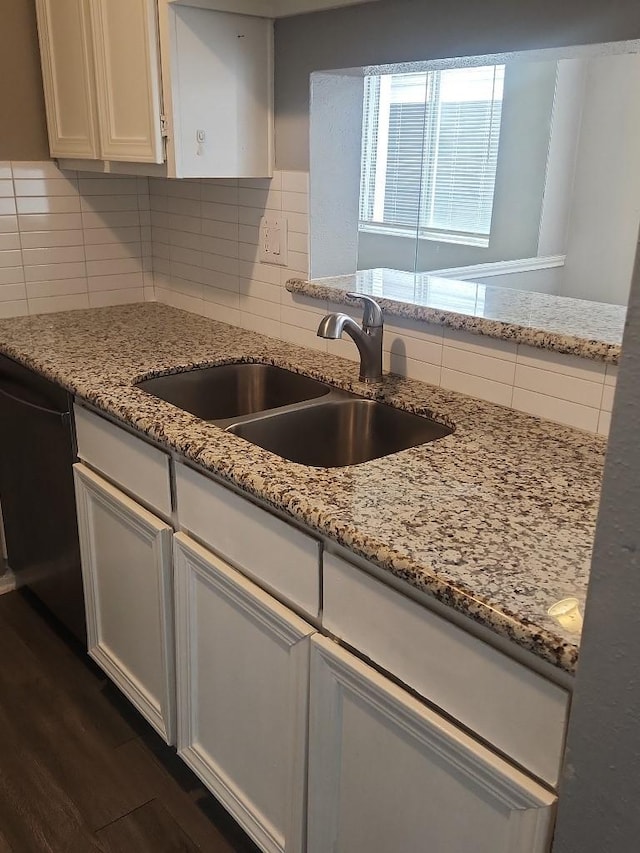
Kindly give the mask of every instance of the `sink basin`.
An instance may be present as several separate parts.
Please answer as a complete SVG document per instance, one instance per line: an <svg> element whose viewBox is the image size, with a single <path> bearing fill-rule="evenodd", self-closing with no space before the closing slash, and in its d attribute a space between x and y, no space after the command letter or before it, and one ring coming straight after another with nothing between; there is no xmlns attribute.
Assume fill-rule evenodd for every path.
<svg viewBox="0 0 640 853"><path fill-rule="evenodd" d="M314 379L269 364L241 363L199 368L180 373L152 378L136 383L138 387L204 420L221 420L238 417L314 399L329 393L330 387Z"/></svg>
<svg viewBox="0 0 640 853"><path fill-rule="evenodd" d="M228 431L293 462L315 467L338 467L358 464L441 438L452 433L453 429L434 421L375 401L360 399L347 399L314 404L300 409L258 418L228 427Z"/></svg>

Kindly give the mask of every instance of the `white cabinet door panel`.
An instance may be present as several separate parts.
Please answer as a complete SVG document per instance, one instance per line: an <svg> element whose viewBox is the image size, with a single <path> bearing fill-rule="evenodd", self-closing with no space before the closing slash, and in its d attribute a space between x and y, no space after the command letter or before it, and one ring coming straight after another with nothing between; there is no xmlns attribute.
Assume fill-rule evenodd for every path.
<svg viewBox="0 0 640 853"><path fill-rule="evenodd" d="M175 535L177 676L178 682L178 752L260 847L269 853L303 851L306 778L306 754L309 646L308 637L315 630L218 558L182 534Z"/></svg>
<svg viewBox="0 0 640 853"><path fill-rule="evenodd" d="M87 623L88 652L168 743L174 741L175 689L172 617L171 528L80 463L74 469Z"/></svg>
<svg viewBox="0 0 640 853"><path fill-rule="evenodd" d="M51 155L55 157L91 159L99 156L92 52L88 0L36 0L36 6L50 149Z"/></svg>
<svg viewBox="0 0 640 853"><path fill-rule="evenodd" d="M555 797L394 684L327 639L312 638L309 753L309 820L308 853L422 853L427 850L442 853L546 853L550 848Z"/></svg>
<svg viewBox="0 0 640 853"><path fill-rule="evenodd" d="M152 0L93 0L91 6L101 140L101 157L106 160L157 163L164 162L164 145L160 123L161 111L159 57L156 3Z"/></svg>

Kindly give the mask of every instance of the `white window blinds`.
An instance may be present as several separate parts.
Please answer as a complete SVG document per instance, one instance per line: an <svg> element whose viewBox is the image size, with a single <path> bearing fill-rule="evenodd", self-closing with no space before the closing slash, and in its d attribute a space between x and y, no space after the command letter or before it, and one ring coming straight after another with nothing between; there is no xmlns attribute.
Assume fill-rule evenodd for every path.
<svg viewBox="0 0 640 853"><path fill-rule="evenodd" d="M504 77L504 65L416 73L370 76L365 80L360 215L362 225L387 230L412 231L418 228L421 236L487 245L490 232L500 131Z"/></svg>

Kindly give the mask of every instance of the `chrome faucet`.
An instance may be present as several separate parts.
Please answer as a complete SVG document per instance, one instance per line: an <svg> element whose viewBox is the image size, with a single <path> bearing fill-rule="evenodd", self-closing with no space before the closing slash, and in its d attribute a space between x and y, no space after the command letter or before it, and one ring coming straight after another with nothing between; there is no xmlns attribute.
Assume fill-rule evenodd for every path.
<svg viewBox="0 0 640 853"><path fill-rule="evenodd" d="M382 380L382 358L383 316L382 309L375 300L368 296L355 293L347 293L348 298L358 299L364 301L364 311L361 329L354 319L345 313L332 313L325 316L321 321L317 331L319 337L336 340L345 332L353 339L360 353L360 381L374 383Z"/></svg>

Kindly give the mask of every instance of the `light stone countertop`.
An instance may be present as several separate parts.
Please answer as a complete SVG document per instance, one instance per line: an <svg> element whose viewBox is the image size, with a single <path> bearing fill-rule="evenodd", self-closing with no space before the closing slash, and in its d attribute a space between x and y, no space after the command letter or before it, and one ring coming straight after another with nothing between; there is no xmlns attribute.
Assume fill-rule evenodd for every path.
<svg viewBox="0 0 640 853"><path fill-rule="evenodd" d="M573 595L584 604L606 443L603 439L409 379L388 375L380 385L366 386L358 382L355 363L248 332L156 303L132 305L0 320L0 350L62 385L86 401L278 509L560 669L572 674L578 657L578 639L546 614L550 604ZM456 424L455 433L435 442L352 467L320 470L289 462L132 387L134 382L149 375L238 360L273 362L351 390Z"/></svg>
<svg viewBox="0 0 640 853"><path fill-rule="evenodd" d="M374 269L350 275L310 280L290 279L286 285L288 291L324 301L354 304L347 296L348 291L372 295L387 314L468 331L477 334L614 364L619 360L627 307L547 294L497 287L469 281L459 281L423 273L416 274L390 269Z"/></svg>

